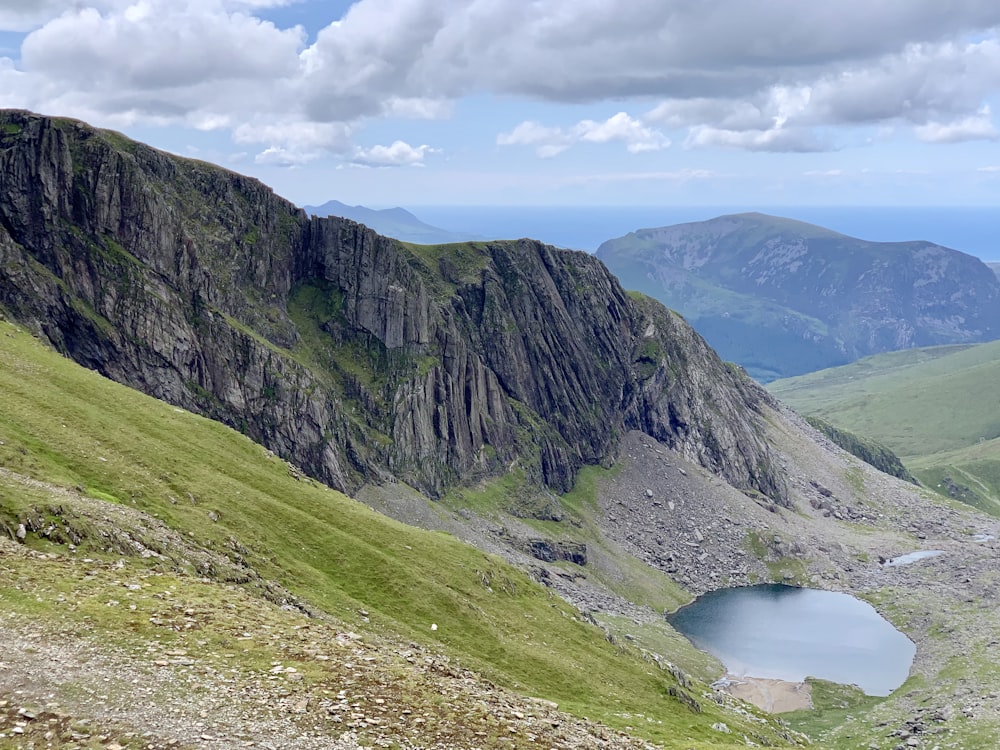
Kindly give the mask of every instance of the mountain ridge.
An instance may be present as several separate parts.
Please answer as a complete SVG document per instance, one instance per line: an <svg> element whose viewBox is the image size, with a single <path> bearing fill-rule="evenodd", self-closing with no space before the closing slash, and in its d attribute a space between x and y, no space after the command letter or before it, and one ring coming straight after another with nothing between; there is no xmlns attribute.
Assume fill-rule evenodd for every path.
<svg viewBox="0 0 1000 750"><path fill-rule="evenodd" d="M373 209L360 205L351 206L337 200L331 200L317 206L306 205L302 207L308 214L323 217L331 215L346 218L369 227L381 235L412 243L433 245L486 239L471 233L451 231L425 223L411 212L401 207L382 209Z"/></svg>
<svg viewBox="0 0 1000 750"><path fill-rule="evenodd" d="M712 220L637 231L601 245L596 254L627 284L652 295L682 313L725 358L736 361L762 381L846 363L867 354L916 346L990 340L1000 335L1000 281L978 258L927 242L878 243L860 240L811 224L758 213L726 215Z"/></svg>
<svg viewBox="0 0 1000 750"><path fill-rule="evenodd" d="M340 682L295 624L252 633L211 576L253 592L256 569L280 602L339 616L376 639L388 633L404 638L374 705L433 717L422 696L393 695L431 671L482 688L466 664L576 712L678 748L805 742L712 686L721 668L680 641L662 615L703 591L768 581L841 590L866 598L920 646L906 687L878 705L815 693L821 713L794 718L826 747L895 746L904 731L931 723L958 746L995 745L1000 714L988 695L996 686L994 566L999 523L877 471L842 451L733 366L724 364L680 317L640 293L627 293L597 259L530 241L424 246L389 240L349 220L311 218L255 180L160 152L74 121L10 112L0 115L0 310L6 319L0 348L26 354L0 358L8 406L0 411L0 524L12 538L0 554L18 587L0 592L25 627L100 626L98 640L117 631L135 653L160 655L169 644L216 643L251 680L282 680L301 703L279 705L341 736L382 741L378 724L357 723L384 709L350 704L362 651L352 630L334 637L346 644ZM533 746L523 724L497 718L463 699L480 746ZM475 543L476 551L445 535L394 524L303 475L304 471L348 490L371 509ZM133 565L146 559L164 579L123 608ZM76 361L178 407L161 405L43 350L22 328ZM167 653L165 668L210 681L217 665ZM877 561L930 547L943 553L920 566L886 568ZM460 665L421 652L428 641L452 649ZM139 527L115 522L117 506L141 511ZM432 748L434 727L407 733ZM155 527L172 535L169 544L149 535ZM189 415L187 405L224 425Z"/></svg>
<svg viewBox="0 0 1000 750"><path fill-rule="evenodd" d="M685 452L734 484L785 501L786 491L758 434L753 405L771 397L729 367L679 318L643 297L628 296L607 269L589 254L558 250L529 240L440 247L401 244L345 219L311 218L255 180L166 154L77 122L6 111L0 132L0 303L74 359L138 389L237 427L319 478L341 489L356 489L363 481L399 478L431 493L520 465L538 482L566 492L581 465L612 461L618 439L628 429L640 429ZM739 417L719 419L716 409Z"/></svg>

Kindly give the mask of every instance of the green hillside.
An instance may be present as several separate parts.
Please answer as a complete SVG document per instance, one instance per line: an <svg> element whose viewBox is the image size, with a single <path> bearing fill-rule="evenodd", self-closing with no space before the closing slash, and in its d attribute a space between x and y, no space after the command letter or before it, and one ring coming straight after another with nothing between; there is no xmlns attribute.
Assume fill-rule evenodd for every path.
<svg viewBox="0 0 1000 750"><path fill-rule="evenodd" d="M840 365L868 355L910 347L979 342L995 339L1000 328L1000 286L995 275L977 258L927 242L871 242L798 221L757 213L747 213L664 227L640 229L602 244L596 254L628 287L644 292L683 314L723 358L737 363L762 382Z"/></svg>
<svg viewBox="0 0 1000 750"><path fill-rule="evenodd" d="M884 443L901 457L908 469L924 484L1000 516L1000 410L1000 341L974 346L950 346L908 350L872 356L848 365L771 383L768 390L803 414L819 417L839 427Z"/></svg>
<svg viewBox="0 0 1000 750"><path fill-rule="evenodd" d="M696 683L685 690L675 677L630 647L615 645L567 604L514 568L446 535L416 530L393 521L310 479L235 431L115 384L53 353L14 325L0 320L0 525L13 539L20 524L27 525L26 545L64 557L70 543L91 568L129 556L129 563L168 574L184 592L200 584L240 584L242 592L230 596L245 609L247 592L290 607L332 616L371 639L387 638L430 645L502 686L559 703L564 710L618 727L633 726L635 733L670 747L717 747L726 740L710 725L724 719L742 744L743 733L777 743L776 727L752 718L742 719L709 701L697 701L702 712L694 714L682 701L702 692ZM149 623L110 606L59 611L62 621L77 616L111 640L145 639ZM3 595L3 608L26 616L52 606L41 596ZM36 586L48 563L13 569ZM104 578L76 571L93 588ZM160 522L185 545L157 531ZM62 593L68 593L72 575L62 575ZM199 631L206 643L220 635ZM39 591L58 585L49 578Z"/></svg>

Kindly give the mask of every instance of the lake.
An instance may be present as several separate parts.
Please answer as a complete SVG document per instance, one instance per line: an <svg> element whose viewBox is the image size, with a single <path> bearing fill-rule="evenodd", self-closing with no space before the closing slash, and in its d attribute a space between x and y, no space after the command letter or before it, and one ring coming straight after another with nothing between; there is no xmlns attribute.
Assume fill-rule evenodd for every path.
<svg viewBox="0 0 1000 750"><path fill-rule="evenodd" d="M716 656L731 674L799 681L809 676L844 684L856 684L868 695L885 696L901 685L907 677L915 652L915 645L866 603L847 594L774 584L711 591L667 618L669 622L699 648Z"/></svg>

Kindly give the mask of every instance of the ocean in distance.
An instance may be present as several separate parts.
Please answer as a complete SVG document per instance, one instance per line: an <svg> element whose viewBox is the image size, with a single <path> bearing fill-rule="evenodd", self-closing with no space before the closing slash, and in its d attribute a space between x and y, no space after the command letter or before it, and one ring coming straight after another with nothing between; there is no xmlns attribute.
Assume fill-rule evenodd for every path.
<svg viewBox="0 0 1000 750"><path fill-rule="evenodd" d="M865 240L882 241L926 240L976 256L986 261L1000 261L1000 207L977 207L783 206L666 206L427 206L406 206L423 222L451 231L471 233L489 239L534 238L553 245L594 252L603 241L622 236L634 230L709 219L722 215L754 211L805 221Z"/></svg>

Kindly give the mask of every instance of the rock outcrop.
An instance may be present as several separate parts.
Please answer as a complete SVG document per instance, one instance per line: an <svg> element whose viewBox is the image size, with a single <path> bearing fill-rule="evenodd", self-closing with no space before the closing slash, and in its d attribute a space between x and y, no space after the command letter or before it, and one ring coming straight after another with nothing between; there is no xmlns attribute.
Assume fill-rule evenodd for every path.
<svg viewBox="0 0 1000 750"><path fill-rule="evenodd" d="M204 163L182 159L74 121L9 110L0 114L0 305L73 359L122 383L234 426L320 479L348 491L367 481L403 480L435 495L451 485L517 468L558 491L568 490L581 465L610 462L625 431L638 429L670 445L734 485L785 502L786 488L759 433L758 406L770 398L737 369L725 365L683 320L648 298L628 295L600 262L587 254L562 251L531 241L456 244L445 249L408 245L382 237L350 220L311 218L255 180Z"/></svg>

